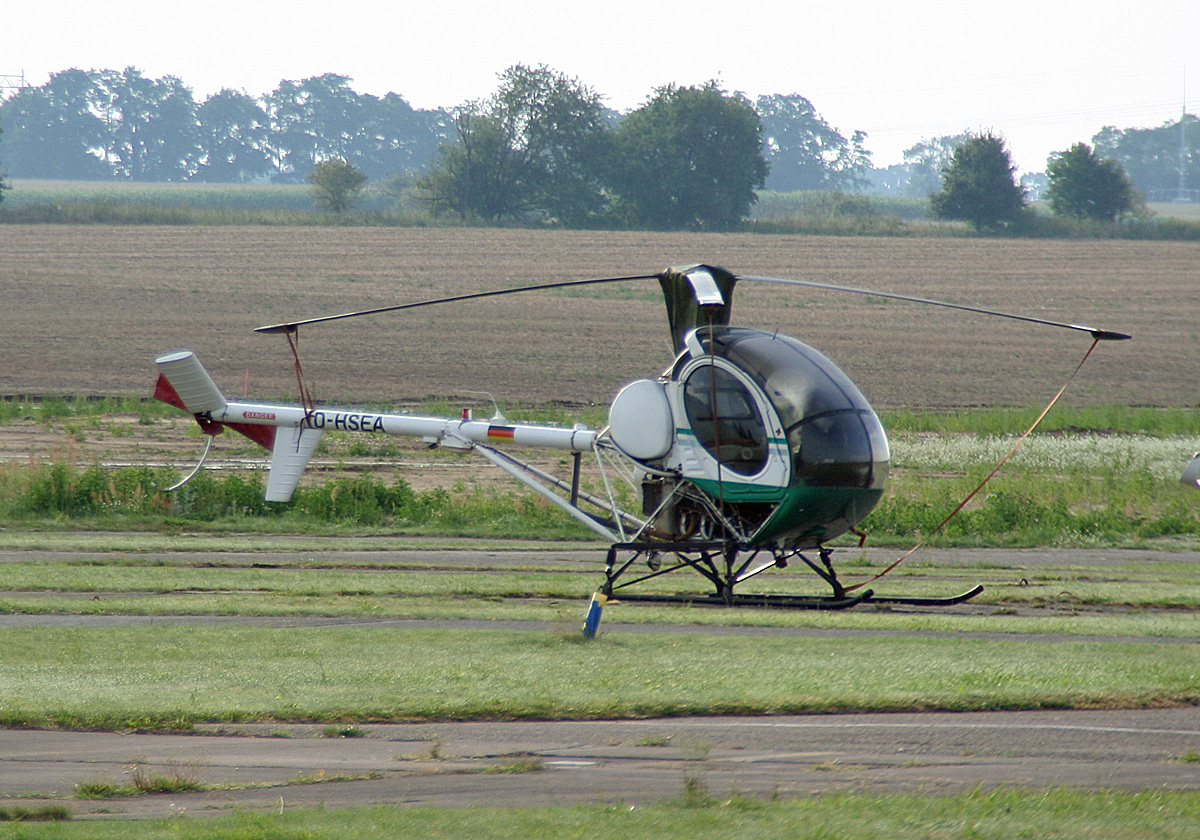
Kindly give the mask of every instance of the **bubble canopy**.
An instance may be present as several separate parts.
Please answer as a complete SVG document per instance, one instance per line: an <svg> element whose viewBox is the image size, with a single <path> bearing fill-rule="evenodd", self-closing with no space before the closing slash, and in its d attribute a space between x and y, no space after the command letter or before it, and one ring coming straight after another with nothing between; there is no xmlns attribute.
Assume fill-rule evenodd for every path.
<svg viewBox="0 0 1200 840"><path fill-rule="evenodd" d="M793 486L881 488L887 476L891 454L883 427L865 397L847 376L822 353L791 337L743 328L722 326L698 329L694 335L704 352L728 360L759 386L777 412L792 456Z"/></svg>

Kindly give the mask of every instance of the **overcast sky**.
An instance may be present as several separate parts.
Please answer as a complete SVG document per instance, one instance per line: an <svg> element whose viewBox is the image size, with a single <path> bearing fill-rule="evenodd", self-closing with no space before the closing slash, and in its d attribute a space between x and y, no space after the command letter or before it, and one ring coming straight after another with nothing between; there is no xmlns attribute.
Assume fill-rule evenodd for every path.
<svg viewBox="0 0 1200 840"><path fill-rule="evenodd" d="M664 84L697 85L716 78L724 89L748 94L800 93L844 136L863 129L876 166L900 162L904 150L924 138L970 130L991 130L1003 135L1021 171L1041 171L1049 154L1090 138L1104 125L1147 127L1178 119L1186 95L1200 104L1200 1L1150 0L1113 4L1074 0L927 0L921 3L869 0L849 4L766 0L676 2L672 0L493 0L487 3L217 0L200 3L11 0L0 16L5 35L0 55L0 74L24 75L29 84L41 85L54 70L139 68L147 76L177 75L201 99L227 86L259 96L280 82L333 72L351 77L354 90L378 95L394 90L417 108L450 107L494 92L498 74L512 64L545 65L587 84L617 110L634 109Z"/></svg>

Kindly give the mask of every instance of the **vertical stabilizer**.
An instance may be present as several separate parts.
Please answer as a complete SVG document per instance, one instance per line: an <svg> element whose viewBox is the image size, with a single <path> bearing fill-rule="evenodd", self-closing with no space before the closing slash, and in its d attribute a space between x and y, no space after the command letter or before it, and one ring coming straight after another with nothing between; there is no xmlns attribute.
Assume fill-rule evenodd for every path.
<svg viewBox="0 0 1200 840"><path fill-rule="evenodd" d="M271 466L265 500L271 502L286 502L290 500L302 474L322 437L322 430L292 426L280 426L277 431L272 452Z"/></svg>
<svg viewBox="0 0 1200 840"><path fill-rule="evenodd" d="M1181 476L1181 482L1186 485L1196 487L1200 487L1200 453L1196 453L1186 467Z"/></svg>

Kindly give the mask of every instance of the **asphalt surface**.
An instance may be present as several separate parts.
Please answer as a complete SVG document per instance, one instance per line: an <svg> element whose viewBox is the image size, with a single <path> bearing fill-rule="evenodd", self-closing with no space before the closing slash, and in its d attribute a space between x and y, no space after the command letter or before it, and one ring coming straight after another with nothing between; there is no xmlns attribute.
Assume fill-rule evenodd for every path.
<svg viewBox="0 0 1200 840"><path fill-rule="evenodd" d="M0 729L0 808L66 806L79 818L150 817L341 806L538 806L592 802L642 804L683 796L685 788L713 795L797 796L826 791L906 792L933 795L983 787L1200 790L1200 707L1160 709L687 718L568 722L439 722L364 726L358 737L329 737L323 727L298 725L201 726L193 735ZM230 621L227 617L61 615L0 615L0 627ZM78 799L79 784L103 782L130 785L138 776L175 778L200 784L203 790L96 799ZM688 625L687 632L813 636L863 634L873 631ZM470 565L546 564L547 557L498 552ZM605 621L605 633L678 632L680 628ZM348 623L356 618L238 618L238 623ZM445 566L462 561L463 553L413 552L412 561ZM1060 552L1022 552L1019 567L1071 560ZM1093 565L1128 561L1128 556L1101 552L1079 557ZM939 554L939 566L950 559L972 569L978 552ZM371 620L398 625L471 625L467 622ZM223 562L263 563L261 553L243 557L222 556ZM39 553L3 551L0 564ZM553 564L577 565L584 557L555 556ZM490 622L490 626L545 626L537 622ZM292 562L290 555L278 554L269 562ZM954 610L993 609L966 604Z"/></svg>
<svg viewBox="0 0 1200 840"><path fill-rule="evenodd" d="M366 726L359 737L328 737L320 727L267 725L230 728L207 727L188 735L16 730L0 730L0 807L68 806L78 818L144 817L341 806L541 806L591 802L643 804L682 796L685 786L721 798L731 795L793 796L825 791L909 792L930 795L990 787L1200 790L1200 707L1111 711L1016 712L692 718L578 722L448 722ZM73 798L77 784L104 781L128 785L138 773L192 780L210 789L91 800Z"/></svg>

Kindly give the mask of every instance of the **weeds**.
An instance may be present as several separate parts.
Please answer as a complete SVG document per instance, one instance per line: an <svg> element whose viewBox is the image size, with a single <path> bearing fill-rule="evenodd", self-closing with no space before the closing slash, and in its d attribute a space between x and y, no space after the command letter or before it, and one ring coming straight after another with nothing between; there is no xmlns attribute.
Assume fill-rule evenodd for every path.
<svg viewBox="0 0 1200 840"><path fill-rule="evenodd" d="M665 747L670 745L672 738L670 735L645 735L634 742L634 746L661 747Z"/></svg>
<svg viewBox="0 0 1200 840"><path fill-rule="evenodd" d="M325 727L322 733L323 737L330 738L360 738L366 736L367 731L356 725L350 725L346 726L331 726Z"/></svg>
<svg viewBox="0 0 1200 840"><path fill-rule="evenodd" d="M0 515L15 520L33 520L66 516L75 519L153 519L165 526L175 521L195 524L248 519L266 519L282 530L303 530L319 524L420 529L443 533L485 534L555 538L581 537L582 529L561 517L547 502L511 492L491 493L460 487L453 493L440 488L417 492L400 477L389 483L367 475L338 478L299 489L289 503L268 503L263 499L264 483L258 475L200 473L181 489L169 495L161 490L175 481L178 473L171 469L140 467L105 468L95 465L81 469L68 458L25 465L0 464Z"/></svg>
<svg viewBox="0 0 1200 840"><path fill-rule="evenodd" d="M270 529L285 532L344 526L398 529L411 533L554 539L588 538L584 530L542 499L517 491L461 487L415 491L400 476L388 482L369 475L342 477L299 488L290 503L267 503L263 498L263 479L257 474L200 474L174 494L163 492L178 476L172 468L76 466L66 458L55 461L0 465L0 515L12 521L70 520L103 522L108 527L188 525L192 527L259 520ZM1183 453L1197 446L1194 439L1172 443L1149 439L1147 447L1125 438L1112 451L1081 438L1049 440L1040 450L1035 443L1025 460L1015 459L969 506L951 520L931 544L1031 546L1108 545L1200 535L1200 516L1190 496L1172 480ZM875 543L932 534L945 517L982 480L993 443L940 438L917 445L898 440L889 497L864 522Z"/></svg>
<svg viewBox="0 0 1200 840"><path fill-rule="evenodd" d="M681 799L684 807L693 808L706 808L716 804L716 800L710 795L708 786L703 776L702 770L690 770L685 772Z"/></svg>
<svg viewBox="0 0 1200 840"><path fill-rule="evenodd" d="M31 809L20 807L0 808L0 822L53 822L70 820L73 816L71 811L64 806L46 806L36 809Z"/></svg>
<svg viewBox="0 0 1200 840"><path fill-rule="evenodd" d="M545 761L539 756L517 756L498 764L484 768L483 772L489 774L519 774L539 772L545 769Z"/></svg>
<svg viewBox="0 0 1200 840"><path fill-rule="evenodd" d="M175 793L207 790L209 786L195 778L190 769L175 767L167 774L153 772L139 761L134 763L129 770L130 782L126 785L107 780L91 780L78 783L75 788L75 793L78 798L101 799L160 793Z"/></svg>
<svg viewBox="0 0 1200 840"><path fill-rule="evenodd" d="M156 400L107 397L100 398L72 397L51 397L43 398L25 395L0 397L0 424L27 421L46 423L65 418L96 418L117 415L136 415L140 424L149 424L160 418L178 416L178 410Z"/></svg>

